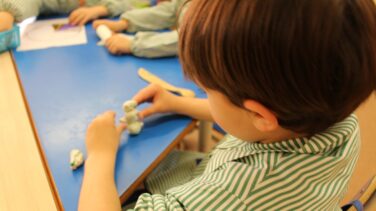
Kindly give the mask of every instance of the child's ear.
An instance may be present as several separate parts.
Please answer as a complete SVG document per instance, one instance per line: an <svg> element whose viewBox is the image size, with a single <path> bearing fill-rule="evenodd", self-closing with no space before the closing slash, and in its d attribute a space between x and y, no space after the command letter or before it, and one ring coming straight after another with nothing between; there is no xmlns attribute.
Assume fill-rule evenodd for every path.
<svg viewBox="0 0 376 211"><path fill-rule="evenodd" d="M269 132L274 130L278 128L279 124L276 115L263 105L256 101L252 100L245 100L243 104L244 108L249 111L253 113L253 120L252 120L255 127L260 131L265 132Z"/></svg>

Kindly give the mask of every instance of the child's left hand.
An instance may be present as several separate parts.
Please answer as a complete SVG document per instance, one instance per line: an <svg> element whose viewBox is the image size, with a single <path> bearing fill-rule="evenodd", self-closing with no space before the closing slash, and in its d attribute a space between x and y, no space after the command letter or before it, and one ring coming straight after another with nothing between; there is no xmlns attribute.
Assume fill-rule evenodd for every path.
<svg viewBox="0 0 376 211"><path fill-rule="evenodd" d="M127 54L131 53L131 40L125 36L121 34L115 34L107 40L105 44L109 52L116 55Z"/></svg>
<svg viewBox="0 0 376 211"><path fill-rule="evenodd" d="M99 157L105 159L107 158L114 159L116 156L122 132L126 129L126 126L122 123L117 126L115 124L115 112L109 111L104 113L97 116L91 123L88 127L86 137L86 143L88 158L97 158Z"/></svg>
<svg viewBox="0 0 376 211"><path fill-rule="evenodd" d="M100 17L108 15L108 11L106 7L102 6L97 6L93 7L81 7L75 10L70 14L69 19L69 23L73 25L80 25L80 26L84 25L88 22L92 20L96 19Z"/></svg>

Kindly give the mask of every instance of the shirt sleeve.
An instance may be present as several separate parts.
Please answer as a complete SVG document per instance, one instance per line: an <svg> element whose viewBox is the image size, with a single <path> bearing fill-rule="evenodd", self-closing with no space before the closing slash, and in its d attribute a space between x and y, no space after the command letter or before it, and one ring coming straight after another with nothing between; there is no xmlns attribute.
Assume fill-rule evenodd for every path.
<svg viewBox="0 0 376 211"><path fill-rule="evenodd" d="M161 210L159 211L168 210L175 210L177 211L184 210L183 206L181 205L177 199L171 196L165 196L158 194L150 195L152 194L145 193L140 196L138 200L134 209L132 209L136 211L143 210Z"/></svg>
<svg viewBox="0 0 376 211"><path fill-rule="evenodd" d="M233 188L226 187L232 183L222 182L227 178L222 177L228 173L229 169L224 169L198 177L183 185L171 189L167 191L165 196L158 194L151 195L149 194L142 194L139 198L134 209L137 210L246 210L246 206L241 199L238 193L230 190Z"/></svg>
<svg viewBox="0 0 376 211"><path fill-rule="evenodd" d="M127 30L128 32L145 31L150 31L164 29L171 27L175 25L177 21L177 0L173 0L171 1L161 3L156 6L148 8L131 10L126 12L121 15L121 19L126 19L129 25Z"/></svg>
<svg viewBox="0 0 376 211"><path fill-rule="evenodd" d="M173 56L177 55L178 47L177 49L178 41L178 34L176 30L172 31L159 33L157 32L138 32L135 37L132 43L131 48L132 54L139 57L153 58L162 57Z"/></svg>
<svg viewBox="0 0 376 211"><path fill-rule="evenodd" d="M0 0L0 11L6 11L10 13L14 16L15 20L15 22L20 22L30 17L36 16L39 15L40 9L42 4L42 0Z"/></svg>
<svg viewBox="0 0 376 211"><path fill-rule="evenodd" d="M132 9L132 6L131 1L127 0L101 0L100 2L95 5L102 5L106 7L108 9L109 15L110 16L112 17L117 16L123 13Z"/></svg>

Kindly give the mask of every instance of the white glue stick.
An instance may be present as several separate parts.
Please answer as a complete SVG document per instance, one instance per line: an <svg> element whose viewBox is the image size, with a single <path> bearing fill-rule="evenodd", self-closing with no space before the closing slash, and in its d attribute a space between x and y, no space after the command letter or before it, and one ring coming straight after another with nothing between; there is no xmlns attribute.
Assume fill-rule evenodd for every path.
<svg viewBox="0 0 376 211"><path fill-rule="evenodd" d="M101 40L99 43L98 41L98 45L104 45L107 39L111 37L112 35L112 31L105 25L99 25L97 29L96 28L96 32L98 36Z"/></svg>

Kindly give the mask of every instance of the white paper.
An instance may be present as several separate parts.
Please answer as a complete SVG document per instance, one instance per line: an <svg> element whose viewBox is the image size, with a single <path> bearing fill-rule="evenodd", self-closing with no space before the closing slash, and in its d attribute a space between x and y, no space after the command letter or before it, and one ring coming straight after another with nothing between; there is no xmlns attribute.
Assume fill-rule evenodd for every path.
<svg viewBox="0 0 376 211"><path fill-rule="evenodd" d="M19 48L16 49L19 51L25 51L32 50L49 48L54 47L58 47L87 44L87 39L85 27L83 26L72 27L67 29L61 30L55 30L53 27L54 24L64 24L68 23L68 18L60 18L58 19L53 19L37 21L33 23L26 25L24 29L21 29L21 44Z"/></svg>

